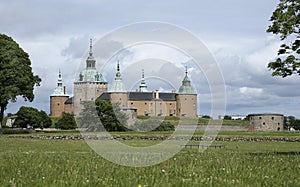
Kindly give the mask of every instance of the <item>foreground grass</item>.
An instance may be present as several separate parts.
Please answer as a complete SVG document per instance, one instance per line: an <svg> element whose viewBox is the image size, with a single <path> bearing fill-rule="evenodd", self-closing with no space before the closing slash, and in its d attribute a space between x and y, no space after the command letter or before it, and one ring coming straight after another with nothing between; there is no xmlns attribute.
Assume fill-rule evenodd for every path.
<svg viewBox="0 0 300 187"><path fill-rule="evenodd" d="M298 178L300 166L300 144L291 142L221 142L226 145L224 149L218 149L210 148L201 154L196 148L186 148L167 161L154 166L141 168L133 168L120 166L105 160L91 150L84 141L57 140L14 139L1 136L0 141L0 186L138 186L138 184L149 187L156 186L299 186L300 182ZM141 141L136 140L125 142L128 144L146 146L155 143L155 141Z"/></svg>

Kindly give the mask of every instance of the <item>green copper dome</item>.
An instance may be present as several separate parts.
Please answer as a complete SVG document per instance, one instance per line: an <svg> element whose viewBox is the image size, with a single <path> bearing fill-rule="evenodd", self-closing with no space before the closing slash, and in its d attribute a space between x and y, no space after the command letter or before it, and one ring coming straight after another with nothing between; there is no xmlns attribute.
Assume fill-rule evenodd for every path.
<svg viewBox="0 0 300 187"><path fill-rule="evenodd" d="M139 91L142 92L148 92L146 82L144 76L144 70L142 70L142 77L141 82L139 87Z"/></svg>
<svg viewBox="0 0 300 187"><path fill-rule="evenodd" d="M120 70L119 65L119 61L117 64L117 71L116 76L111 89L111 92L126 92L125 86L122 81Z"/></svg>
<svg viewBox="0 0 300 187"><path fill-rule="evenodd" d="M51 96L64 96L67 94L63 92L65 92L62 84L62 76L60 70L59 72L57 86L54 90Z"/></svg>
<svg viewBox="0 0 300 187"><path fill-rule="evenodd" d="M96 61L94 57L93 58L92 45L92 38L90 41L90 47L89 56L87 57L86 64L86 68L80 73L79 77L78 82L106 82L106 81L101 73L97 71L95 65Z"/></svg>
<svg viewBox="0 0 300 187"><path fill-rule="evenodd" d="M187 69L185 73L186 73L186 74L182 82L182 84L179 89L178 94L196 94L196 93L192 85L191 86L191 82L187 74Z"/></svg>

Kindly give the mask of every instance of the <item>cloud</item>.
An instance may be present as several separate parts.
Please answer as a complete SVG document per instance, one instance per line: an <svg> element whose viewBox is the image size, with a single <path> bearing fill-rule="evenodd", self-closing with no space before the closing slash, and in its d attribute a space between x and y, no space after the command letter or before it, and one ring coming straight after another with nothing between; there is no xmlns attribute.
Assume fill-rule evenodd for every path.
<svg viewBox="0 0 300 187"><path fill-rule="evenodd" d="M244 95L252 96L261 95L263 93L263 89L261 88L252 88L246 87L242 87L240 88L239 89L240 93Z"/></svg>
<svg viewBox="0 0 300 187"><path fill-rule="evenodd" d="M220 68L225 80L227 93L227 112L236 114L273 111L300 117L298 106L295 102L300 99L299 76L294 76L283 79L279 77L272 77L271 72L267 68L267 63L275 56L280 43L279 39L265 33L271 13L276 8L277 0L265 1L259 1L221 0L217 3L210 1L158 1L154 3L135 0L130 2L114 1L89 1L77 0L57 1L41 1L33 0L25 1L11 0L0 2L0 23L2 32L13 37L30 55L34 73L39 75L42 79L42 85L35 89L36 97L33 103L25 103L44 110L49 111L49 96L56 85L57 74L59 67L63 74L63 80L68 89L68 93L72 94L72 87L76 76L85 65L85 61L89 47L89 37L94 39L94 53L98 64L106 79L111 83L115 75L116 60L120 60L122 75L129 89L137 89L141 75L141 69L145 69L146 81L150 90L155 89L169 90L180 86L185 70L184 66L187 65L189 69L189 75L199 94L199 106L201 114L209 114L211 101L211 87L215 82L216 68ZM185 57L173 49L150 45L128 47L125 43L135 37L147 39L148 35L142 32L125 32L118 38L108 38L97 45L97 41L114 29L126 24L141 21L149 21L155 20L174 24L186 29L205 44L214 56L219 65L215 67L212 63L214 59L208 58L209 54L171 31L159 37L177 38L179 42L177 47L182 45L188 46L187 53L194 54L200 59L201 67L197 66L191 58ZM20 100L16 103L10 104L7 111L14 112L24 103Z"/></svg>

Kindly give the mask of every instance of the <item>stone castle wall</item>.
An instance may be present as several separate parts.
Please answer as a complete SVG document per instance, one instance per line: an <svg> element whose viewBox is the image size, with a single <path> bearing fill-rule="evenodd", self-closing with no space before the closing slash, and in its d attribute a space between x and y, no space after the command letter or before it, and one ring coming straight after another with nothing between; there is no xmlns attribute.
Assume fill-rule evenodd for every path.
<svg viewBox="0 0 300 187"><path fill-rule="evenodd" d="M177 116L195 117L197 117L197 94L178 94L176 95L177 109Z"/></svg>
<svg viewBox="0 0 300 187"><path fill-rule="evenodd" d="M280 114L251 114L249 115L250 119L250 125L253 125L255 131L282 131L283 129L284 116Z"/></svg>
<svg viewBox="0 0 300 187"><path fill-rule="evenodd" d="M61 116L62 112L68 112L65 109L65 103L64 105L65 101L70 97L68 96L50 96L50 115L53 116L57 117Z"/></svg>
<svg viewBox="0 0 300 187"><path fill-rule="evenodd" d="M80 82L75 82L74 85L74 98L73 102L74 108L74 114L77 115L79 114L82 109L83 106L81 104L82 101L95 101L102 93L107 92L107 83L93 82L86 82L78 83Z"/></svg>

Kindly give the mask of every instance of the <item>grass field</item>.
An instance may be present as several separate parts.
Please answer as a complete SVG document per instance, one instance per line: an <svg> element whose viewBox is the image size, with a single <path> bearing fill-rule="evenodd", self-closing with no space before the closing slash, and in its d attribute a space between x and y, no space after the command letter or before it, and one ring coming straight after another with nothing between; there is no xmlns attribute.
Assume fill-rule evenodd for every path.
<svg viewBox="0 0 300 187"><path fill-rule="evenodd" d="M154 166L139 168L124 167L107 161L92 151L84 141L60 140L46 140L7 138L7 136L0 137L0 186L138 186L138 185L151 187L154 186L300 186L299 174L300 164L300 144L293 142L217 142L225 145L225 148L219 149L209 148L206 152L200 153L197 148L185 148L169 160ZM156 143L155 141L145 141L133 140L131 141L126 141L126 144L146 146ZM237 136L232 131L231 135ZM267 135L272 137L272 132ZM276 137L282 135L275 134ZM223 132L229 136L227 132Z"/></svg>

